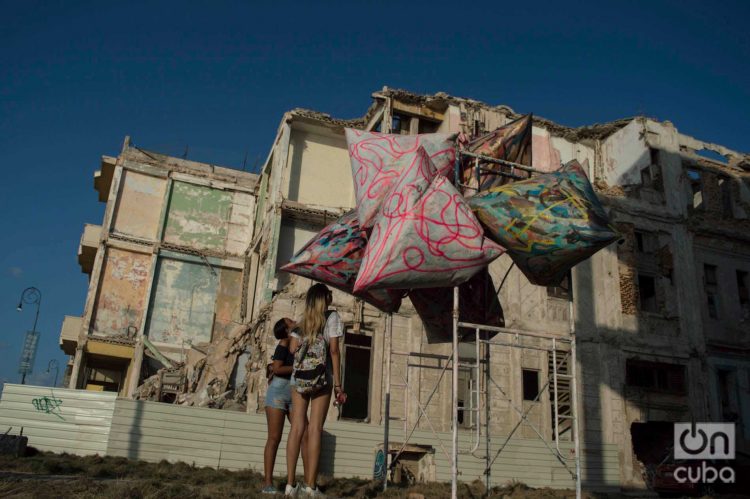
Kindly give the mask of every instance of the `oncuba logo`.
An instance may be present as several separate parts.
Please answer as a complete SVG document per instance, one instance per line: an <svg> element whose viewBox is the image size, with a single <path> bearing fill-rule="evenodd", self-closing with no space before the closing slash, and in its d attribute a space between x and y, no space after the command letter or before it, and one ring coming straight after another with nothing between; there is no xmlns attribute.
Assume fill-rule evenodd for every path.
<svg viewBox="0 0 750 499"><path fill-rule="evenodd" d="M674 428L674 458L680 460L735 459L735 430L734 423L675 423ZM735 471L729 466L725 466L718 469L704 461L700 466L691 465L677 467L674 472L674 479L680 483L714 483L719 479L725 483L735 483Z"/></svg>

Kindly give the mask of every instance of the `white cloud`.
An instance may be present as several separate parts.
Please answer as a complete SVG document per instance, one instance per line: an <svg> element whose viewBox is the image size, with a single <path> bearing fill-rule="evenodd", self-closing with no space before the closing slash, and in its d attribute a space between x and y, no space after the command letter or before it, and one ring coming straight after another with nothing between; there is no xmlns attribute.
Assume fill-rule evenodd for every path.
<svg viewBox="0 0 750 499"><path fill-rule="evenodd" d="M17 278L21 277L23 273L23 269L21 267L13 266L8 268L8 273L15 278Z"/></svg>

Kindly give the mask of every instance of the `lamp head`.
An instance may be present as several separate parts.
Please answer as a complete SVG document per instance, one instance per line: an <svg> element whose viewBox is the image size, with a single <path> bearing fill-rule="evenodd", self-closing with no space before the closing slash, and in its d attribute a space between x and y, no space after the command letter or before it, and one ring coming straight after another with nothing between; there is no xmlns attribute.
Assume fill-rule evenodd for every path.
<svg viewBox="0 0 750 499"><path fill-rule="evenodd" d="M23 301L22 302L21 300L17 306L17 311L22 311L23 305Z"/></svg>

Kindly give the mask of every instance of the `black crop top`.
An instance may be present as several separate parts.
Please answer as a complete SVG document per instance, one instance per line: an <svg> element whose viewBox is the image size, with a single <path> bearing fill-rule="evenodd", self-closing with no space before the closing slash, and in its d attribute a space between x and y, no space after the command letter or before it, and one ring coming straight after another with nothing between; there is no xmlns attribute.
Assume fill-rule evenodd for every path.
<svg viewBox="0 0 750 499"><path fill-rule="evenodd" d="M293 366L294 362L294 355L289 351L288 347L284 346L278 343L272 357L272 361L278 360L282 361L282 366ZM275 375L282 378L290 378L291 374L287 375Z"/></svg>

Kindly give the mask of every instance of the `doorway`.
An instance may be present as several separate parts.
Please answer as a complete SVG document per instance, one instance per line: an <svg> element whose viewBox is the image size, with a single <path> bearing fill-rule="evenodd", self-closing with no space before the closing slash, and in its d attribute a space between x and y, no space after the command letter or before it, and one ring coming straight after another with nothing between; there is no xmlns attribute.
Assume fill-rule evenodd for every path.
<svg viewBox="0 0 750 499"><path fill-rule="evenodd" d="M361 334L345 333L344 351L343 388L347 395L347 401L342 407L341 417L346 419L363 420L367 419L369 415L369 404L370 382L372 337Z"/></svg>

